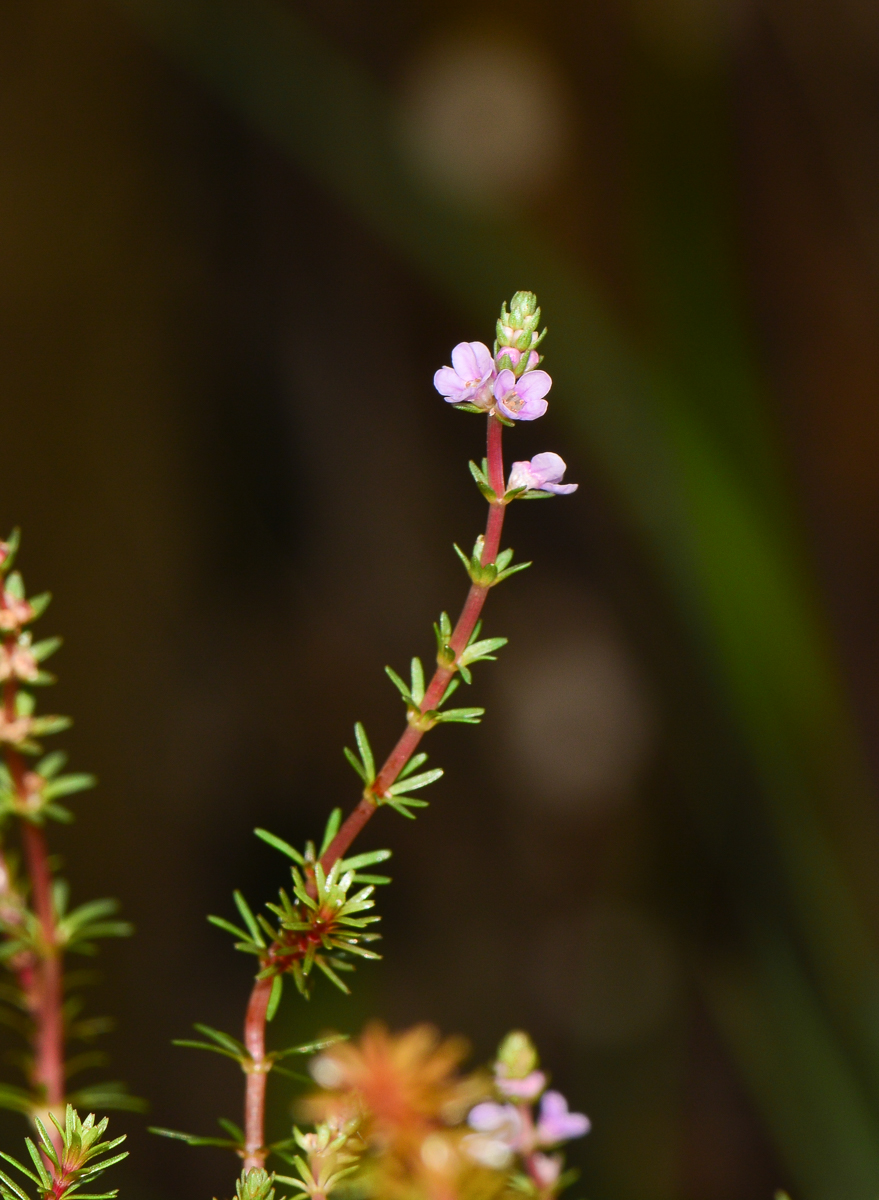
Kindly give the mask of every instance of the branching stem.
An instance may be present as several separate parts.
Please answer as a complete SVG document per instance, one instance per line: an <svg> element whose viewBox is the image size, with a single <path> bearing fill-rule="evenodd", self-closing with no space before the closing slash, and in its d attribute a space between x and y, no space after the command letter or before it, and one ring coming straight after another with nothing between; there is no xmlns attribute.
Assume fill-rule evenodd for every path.
<svg viewBox="0 0 879 1200"><path fill-rule="evenodd" d="M266 1062L265 1049L266 1016L273 980L257 979L252 990L245 1019L244 1040L251 1059L246 1081L244 1170L264 1166L267 1153L264 1130L265 1098L267 1077L271 1064ZM499 499L489 504L481 563L484 567L494 562L498 555L506 505L503 501L505 482L502 448L502 423L493 415L489 415L487 435L488 474L491 487ZM365 796L350 814L320 859L324 871L329 872L335 862L342 857L379 806L370 796ZM392 785L416 749L425 732L408 723L406 728L383 765L371 789L374 794L381 795ZM481 614L490 587L472 584L448 644L457 656L466 648ZM438 708L457 667L439 665L427 688L420 708L423 713Z"/></svg>

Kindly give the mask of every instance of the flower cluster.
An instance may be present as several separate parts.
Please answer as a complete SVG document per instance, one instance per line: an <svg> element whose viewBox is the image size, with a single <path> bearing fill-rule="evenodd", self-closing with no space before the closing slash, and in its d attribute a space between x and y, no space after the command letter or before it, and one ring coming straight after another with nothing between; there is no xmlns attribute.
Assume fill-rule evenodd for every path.
<svg viewBox="0 0 879 1200"><path fill-rule="evenodd" d="M505 423L534 420L544 415L549 407L546 398L552 384L551 376L538 366L542 360L536 349L547 331L537 332L541 313L533 293L519 291L514 296L509 310L503 305L493 353L482 342L461 342L452 351L452 366L441 367L434 375L434 386L447 402L464 411L493 415ZM576 490L577 484L561 484L566 464L556 453L544 452L525 462L515 462L511 470L505 499L555 494L570 494ZM488 485L487 477L481 489L485 492Z"/></svg>
<svg viewBox="0 0 879 1200"><path fill-rule="evenodd" d="M546 1090L547 1075L538 1068L536 1051L527 1035L518 1031L510 1034L501 1045L495 1068L495 1090L498 1100L480 1102L469 1112L468 1123L473 1132L464 1139L464 1148L476 1161L500 1170L518 1162L523 1170L522 1183L530 1182L533 1191L540 1196L554 1196L563 1184L563 1157L560 1153L546 1154L569 1140L583 1136L589 1131L590 1123L585 1114L569 1112L566 1098L558 1091ZM540 1098L539 1112L536 1119L531 1106Z"/></svg>
<svg viewBox="0 0 879 1200"><path fill-rule="evenodd" d="M462 342L452 351L452 366L441 367L434 375L434 386L448 402L466 410L499 415L507 421L533 420L543 415L548 407L545 397L551 388L552 380L546 372L537 368L541 358L535 350L547 331L537 334L541 311L532 292L516 292L508 312L504 304L498 324L494 356L482 342Z"/></svg>
<svg viewBox="0 0 879 1200"><path fill-rule="evenodd" d="M526 1034L512 1033L502 1043L492 1079L485 1071L462 1076L457 1070L467 1048L458 1038L442 1041L430 1026L420 1026L395 1036L382 1026L373 1024L356 1043L336 1043L312 1062L310 1071L323 1090L308 1101L307 1113L320 1122L314 1135L297 1134L297 1142L313 1156L322 1146L331 1157L343 1147L348 1155L342 1168L362 1195L385 1198L398 1196L428 1200L439 1195L454 1200L522 1193L549 1200L573 1179L572 1173L564 1174L562 1155L544 1153L589 1130L587 1117L569 1111L561 1093L546 1090L547 1076L537 1069L536 1053ZM313 1196L318 1174L327 1181L339 1169L335 1160L304 1163L300 1155L295 1162L301 1178L287 1180ZM532 1117L531 1104L543 1094L538 1119Z"/></svg>

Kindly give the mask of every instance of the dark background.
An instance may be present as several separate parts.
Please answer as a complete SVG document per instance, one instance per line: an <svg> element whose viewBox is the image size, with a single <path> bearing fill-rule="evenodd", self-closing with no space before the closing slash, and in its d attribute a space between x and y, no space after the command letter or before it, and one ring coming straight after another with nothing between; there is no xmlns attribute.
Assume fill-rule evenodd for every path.
<svg viewBox="0 0 879 1200"><path fill-rule="evenodd" d="M329 1024L352 1032L377 1013L397 1028L424 1018L471 1037L477 1061L514 1025L531 1029L557 1084L593 1118L594 1133L573 1151L591 1200L750 1200L787 1185L803 1200L868 1200L879 1187L879 974L875 776L879 760L879 404L879 14L869 0L554 0L526 5L193 0L0 0L0 378L3 382L1 523L25 530L21 565L31 590L56 593L42 629L66 637L52 707L77 719L63 743L102 783L78 802L79 823L53 834L77 898L117 894L138 935L105 951L98 1004L117 1015L112 1070L152 1102L150 1115L112 1118L132 1134L122 1193L132 1199L231 1194L234 1164L219 1151L193 1150L147 1136L147 1122L211 1134L217 1114L238 1119L242 1087L233 1065L169 1046L197 1019L236 1032L248 992L247 964L203 915L230 915L236 885L258 904L285 882L284 862L250 833L259 824L296 843L319 834L329 808L354 804L358 788L340 753L361 718L380 754L401 729L402 709L381 668L431 654L431 620L459 606L467 583L450 549L475 537L484 514L465 462L481 455L481 422L449 411L430 383L459 339L491 341L497 306L517 287L537 287L549 328L545 365L556 380L547 418L507 435L508 460L554 448L581 486L574 498L513 508L506 537L535 568L491 595L485 633L511 638L498 663L477 667L471 700L489 709L481 729L439 729L426 747L447 772L417 823L380 813L361 843L394 848L393 886L381 895L384 962L359 969L350 1001L321 986L309 1007L287 994L271 1036L308 1038ZM273 1091L274 1132L290 1123L284 1084ZM12 1150L22 1129L7 1117L2 1139Z"/></svg>

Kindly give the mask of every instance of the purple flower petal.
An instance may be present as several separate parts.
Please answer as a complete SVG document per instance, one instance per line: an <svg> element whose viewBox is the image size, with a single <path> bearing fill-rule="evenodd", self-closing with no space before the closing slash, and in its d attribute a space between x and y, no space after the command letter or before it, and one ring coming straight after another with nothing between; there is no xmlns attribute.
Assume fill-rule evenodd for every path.
<svg viewBox="0 0 879 1200"><path fill-rule="evenodd" d="M452 402L460 402L466 398L467 390L465 383L453 368L445 366L436 371L434 377L434 385L436 389L443 397Z"/></svg>
<svg viewBox="0 0 879 1200"><path fill-rule="evenodd" d="M541 398L525 398L519 411L511 414L513 419L524 420L534 420L544 415L548 408L548 404L546 400Z"/></svg>
<svg viewBox="0 0 879 1200"><path fill-rule="evenodd" d="M452 351L452 362L455 372L461 377L462 381L474 383L483 381L492 371L493 361L491 354L486 346L479 342L461 342Z"/></svg>
<svg viewBox="0 0 879 1200"><path fill-rule="evenodd" d="M540 369L527 372L519 379L516 389L520 397L527 402L533 399L541 399L551 390L552 380L548 373Z"/></svg>
<svg viewBox="0 0 879 1200"><path fill-rule="evenodd" d="M540 1116L536 1131L538 1143L545 1146L551 1146L567 1140L585 1135L590 1129L589 1119L583 1114L569 1112L567 1101L561 1093L554 1091L545 1092L541 1105Z"/></svg>
<svg viewBox="0 0 879 1200"><path fill-rule="evenodd" d="M468 1123L471 1128L479 1132L494 1132L502 1127L509 1119L509 1115L512 1110L512 1106L489 1102L484 1102L475 1106L468 1115Z"/></svg>
<svg viewBox="0 0 879 1200"><path fill-rule="evenodd" d="M553 452L543 452L533 456L530 464L534 474L542 480L538 486L544 487L547 483L559 483L563 477L566 467L564 460L557 454Z"/></svg>
<svg viewBox="0 0 879 1200"><path fill-rule="evenodd" d="M494 394L497 400L501 401L512 392L516 390L516 378L512 370L508 369L504 369L498 375L494 383Z"/></svg>
<svg viewBox="0 0 879 1200"><path fill-rule="evenodd" d="M520 488L536 489L543 486L531 463L526 461L517 461L512 464L507 485L508 491Z"/></svg>
<svg viewBox="0 0 879 1200"><path fill-rule="evenodd" d="M579 485L575 483L569 484L562 484L544 483L541 489L558 495L564 495L571 494L577 490Z"/></svg>

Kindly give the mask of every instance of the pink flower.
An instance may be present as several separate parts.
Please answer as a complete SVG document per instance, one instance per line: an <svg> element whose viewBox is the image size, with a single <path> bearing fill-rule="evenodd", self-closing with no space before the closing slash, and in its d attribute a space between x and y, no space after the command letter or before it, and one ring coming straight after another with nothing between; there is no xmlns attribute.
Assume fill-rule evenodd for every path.
<svg viewBox="0 0 879 1200"><path fill-rule="evenodd" d="M547 1155L537 1152L531 1158L529 1164L530 1173L538 1186L544 1189L552 1187L558 1182L563 1164L562 1155Z"/></svg>
<svg viewBox="0 0 879 1200"><path fill-rule="evenodd" d="M525 1125L521 1114L515 1105L503 1105L491 1102L485 1102L474 1106L468 1117L468 1125L476 1132L465 1137L462 1142L469 1156L483 1165L496 1169L504 1169L512 1160L514 1152L524 1150Z"/></svg>
<svg viewBox="0 0 879 1200"><path fill-rule="evenodd" d="M546 412L548 405L544 398L551 387L551 377L542 369L527 371L518 381L512 370L506 369L499 373L494 383L494 395L497 402L497 407L501 414L511 420L532 420L540 417Z"/></svg>
<svg viewBox="0 0 879 1200"><path fill-rule="evenodd" d="M534 1070L523 1078L508 1078L498 1073L496 1074L495 1085L498 1091L504 1096L519 1099L531 1101L535 1100L543 1090L547 1083L546 1075L541 1070Z"/></svg>
<svg viewBox="0 0 879 1200"><path fill-rule="evenodd" d="M537 1140L540 1145L549 1147L570 1139L585 1135L591 1127L589 1119L582 1113L569 1113L567 1099L558 1091L547 1091L543 1097L536 1129Z"/></svg>
<svg viewBox="0 0 879 1200"><path fill-rule="evenodd" d="M578 484L564 484L560 482L566 469L566 465L563 459L553 452L544 452L534 456L530 462L521 461L512 463L508 484L508 491L524 487L529 490L536 490L560 494L570 494L577 490Z"/></svg>
<svg viewBox="0 0 879 1200"><path fill-rule="evenodd" d="M452 351L452 367L442 367L434 374L434 385L447 402L457 404L467 402L488 410L493 404L491 381L495 373L494 363L491 353L485 345L479 342L461 342Z"/></svg>

